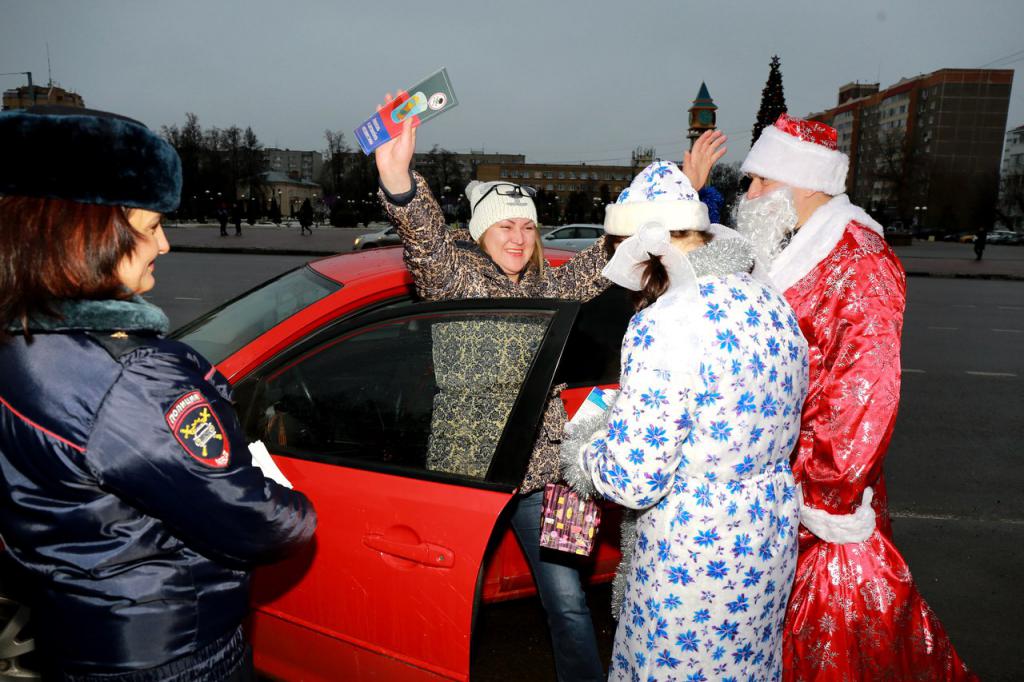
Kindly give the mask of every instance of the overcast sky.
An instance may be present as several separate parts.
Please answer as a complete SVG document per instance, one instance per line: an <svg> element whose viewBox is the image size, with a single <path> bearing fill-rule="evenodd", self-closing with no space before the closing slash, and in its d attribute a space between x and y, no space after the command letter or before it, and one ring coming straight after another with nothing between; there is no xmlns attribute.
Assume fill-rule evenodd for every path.
<svg viewBox="0 0 1024 682"><path fill-rule="evenodd" d="M352 131L372 113L386 90L406 87L446 65L460 105L420 129L420 149L438 144L452 150L525 153L528 161L622 163L637 145L654 146L662 158L679 159L685 146L686 112L704 80L718 107L718 126L731 136L729 162L743 159L773 53L780 55L789 113L800 115L834 106L839 85L856 80L889 86L901 78L944 68L1024 68L1024 0L864 0L860 2L691 0L562 0L505 2L289 0L0 0L0 72L32 70L35 83L46 83L48 42L54 82L83 96L87 105L137 118L153 128L183 122L187 111L196 113L203 127L251 126L266 146L323 150L325 129L343 130L353 147ZM1015 79L1007 127L1024 124L1024 86ZM0 76L2 90L24 84L23 76Z"/></svg>

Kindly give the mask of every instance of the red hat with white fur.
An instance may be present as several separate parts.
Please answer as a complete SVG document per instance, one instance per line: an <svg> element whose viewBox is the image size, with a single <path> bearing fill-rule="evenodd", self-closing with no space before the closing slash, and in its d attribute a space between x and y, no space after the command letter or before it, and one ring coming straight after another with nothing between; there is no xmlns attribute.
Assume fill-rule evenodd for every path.
<svg viewBox="0 0 1024 682"><path fill-rule="evenodd" d="M761 135L752 147L741 167L741 171L784 183L794 187L816 190L832 196L844 193L849 163L849 156L837 150L837 134L834 128L824 123L794 118L782 113L773 126L764 129Z"/></svg>

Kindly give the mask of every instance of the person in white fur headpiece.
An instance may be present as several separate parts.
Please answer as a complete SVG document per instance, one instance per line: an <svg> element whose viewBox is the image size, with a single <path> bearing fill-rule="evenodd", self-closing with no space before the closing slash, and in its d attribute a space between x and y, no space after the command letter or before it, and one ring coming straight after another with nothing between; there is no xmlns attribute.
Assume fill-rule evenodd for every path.
<svg viewBox="0 0 1024 682"><path fill-rule="evenodd" d="M881 226L845 196L848 157L837 149L835 129L822 123L783 116L754 143L741 168L752 182L737 211L737 230L754 241L760 261L794 309L810 348L810 392L803 407L802 436L793 457L793 469L802 493L800 548L796 578L786 616L783 666L785 679L974 679L954 650L939 621L917 591L905 561L895 547L886 505L883 463L895 424L900 390L900 336L905 306L905 273L899 261L884 239ZM928 633L928 646L920 646L921 632ZM823 665L824 645L828 651L827 667Z"/></svg>
<svg viewBox="0 0 1024 682"><path fill-rule="evenodd" d="M608 279L634 292L637 309L622 344L620 390L606 413L587 423L574 424L562 452L567 480L583 492L595 492L637 512L624 522L623 559L613 592L618 621L609 680L778 679L781 674L782 627L786 595L794 577L798 505L788 457L799 437L799 409L807 389L807 347L789 307L777 291L751 274L754 259L750 243L711 221L686 177L674 164L659 161L644 169L606 212L606 232L625 237L603 272Z"/></svg>

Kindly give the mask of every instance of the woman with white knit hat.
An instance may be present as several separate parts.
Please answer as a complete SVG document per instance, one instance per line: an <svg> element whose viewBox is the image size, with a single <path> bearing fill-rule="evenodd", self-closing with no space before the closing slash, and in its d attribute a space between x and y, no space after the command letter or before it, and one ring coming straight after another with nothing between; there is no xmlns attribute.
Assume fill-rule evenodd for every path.
<svg viewBox="0 0 1024 682"><path fill-rule="evenodd" d="M381 199L388 217L397 227L405 249L405 260L420 296L425 300L473 298L554 298L585 301L599 295L610 283L600 274L607 262L602 238L557 269L545 265L537 227L537 214L532 189L508 182L469 183L465 191L473 213L468 226L472 242L460 242L447 227L442 213L422 176L410 170L417 132L407 123L399 137L375 150L381 186ZM571 557L539 548L541 509L544 485L560 480L558 454L566 417L557 386L550 397L542 426L538 434L511 522L530 565L549 621L558 680L604 680L604 673L578 569ZM723 136L717 136L714 145L705 140L690 163L696 184L703 184L718 157ZM459 462L457 452L433 453L449 470L472 471L475 462ZM472 452L472 444L457 449Z"/></svg>

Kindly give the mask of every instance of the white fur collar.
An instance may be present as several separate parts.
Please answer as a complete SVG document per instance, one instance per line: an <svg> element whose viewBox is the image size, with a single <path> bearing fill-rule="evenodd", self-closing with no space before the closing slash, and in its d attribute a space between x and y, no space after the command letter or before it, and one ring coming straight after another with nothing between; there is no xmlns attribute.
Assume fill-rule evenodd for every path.
<svg viewBox="0 0 1024 682"><path fill-rule="evenodd" d="M771 265L770 275L778 290L784 292L805 276L834 249L842 237L848 224L855 220L883 236L883 228L862 209L852 204L846 194L836 196L816 210L809 219L796 233L789 244L779 255Z"/></svg>

